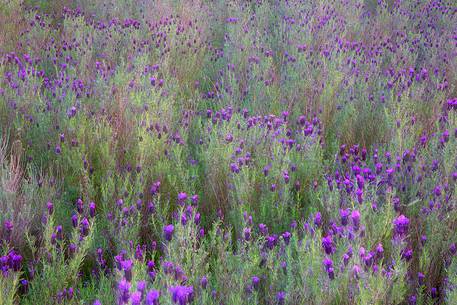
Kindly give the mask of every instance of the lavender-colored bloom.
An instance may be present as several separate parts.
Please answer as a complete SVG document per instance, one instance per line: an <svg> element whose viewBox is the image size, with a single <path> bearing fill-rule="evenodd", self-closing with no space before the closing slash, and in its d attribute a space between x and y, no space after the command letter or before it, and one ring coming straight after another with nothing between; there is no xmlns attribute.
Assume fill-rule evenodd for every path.
<svg viewBox="0 0 457 305"><path fill-rule="evenodd" d="M419 285L423 285L424 284L425 276L423 273L419 272L418 273L418 281Z"/></svg>
<svg viewBox="0 0 457 305"><path fill-rule="evenodd" d="M132 293L130 298L131 304L132 305L140 305L141 303L141 301L142 297L141 292L137 291L133 293Z"/></svg>
<svg viewBox="0 0 457 305"><path fill-rule="evenodd" d="M183 203L187 200L188 196L185 192L182 192L178 194L178 202L182 204Z"/></svg>
<svg viewBox="0 0 457 305"><path fill-rule="evenodd" d="M421 245L424 246L427 240L427 236L426 235L422 235L421 238Z"/></svg>
<svg viewBox="0 0 457 305"><path fill-rule="evenodd" d="M167 241L171 241L174 231L174 226L171 224L164 226L163 230L164 236L164 237Z"/></svg>
<svg viewBox="0 0 457 305"><path fill-rule="evenodd" d="M262 223L260 224L259 225L259 230L261 234L265 236L266 235L268 234L268 229L266 225Z"/></svg>
<svg viewBox="0 0 457 305"><path fill-rule="evenodd" d="M346 252L343 256L343 263L346 267L350 259L350 257Z"/></svg>
<svg viewBox="0 0 457 305"><path fill-rule="evenodd" d="M357 279L359 278L362 271L362 268L360 266L356 265L354 265L352 269L352 273L354 278Z"/></svg>
<svg viewBox="0 0 457 305"><path fill-rule="evenodd" d="M138 281L137 284L137 291L139 291L142 295L145 289L146 289L146 285L147 285L145 281Z"/></svg>
<svg viewBox="0 0 457 305"><path fill-rule="evenodd" d="M349 209L340 209L341 224L344 226L346 226L348 223L348 218L350 214L350 213Z"/></svg>
<svg viewBox="0 0 457 305"><path fill-rule="evenodd" d="M73 227L76 228L78 225L78 216L75 214L73 214L71 218Z"/></svg>
<svg viewBox="0 0 457 305"><path fill-rule="evenodd" d="M150 188L150 194L153 195L157 194L159 191L160 185L161 185L160 181L157 181L153 183Z"/></svg>
<svg viewBox="0 0 457 305"><path fill-rule="evenodd" d="M359 229L360 221L360 212L357 210L353 210L351 214L351 219L355 230L357 231Z"/></svg>
<svg viewBox="0 0 457 305"><path fill-rule="evenodd" d="M24 279L23 278L20 282L21 287L20 288L21 291L26 293L28 290L29 283L28 280Z"/></svg>
<svg viewBox="0 0 457 305"><path fill-rule="evenodd" d="M123 260L121 264L123 271L124 269L124 273L125 279L129 282L131 282L132 278L132 273L133 261L131 260Z"/></svg>
<svg viewBox="0 0 457 305"><path fill-rule="evenodd" d="M181 223L184 227L187 223L187 217L185 213L182 213L181 216Z"/></svg>
<svg viewBox="0 0 457 305"><path fill-rule="evenodd" d="M276 294L276 299L278 303L278 305L283 305L285 302L286 293L283 291L281 291Z"/></svg>
<svg viewBox="0 0 457 305"><path fill-rule="evenodd" d="M260 278L256 276L253 276L252 279L252 285L254 289L257 289L259 285L260 281Z"/></svg>
<svg viewBox="0 0 457 305"><path fill-rule="evenodd" d="M173 263L169 261L165 261L164 263L163 261L162 267L163 271L165 274L169 274L173 273L174 269L174 265Z"/></svg>
<svg viewBox="0 0 457 305"><path fill-rule="evenodd" d="M409 223L409 219L405 216L403 215L401 215L397 217L393 222L395 229L395 233L400 236L403 235L407 234L408 230Z"/></svg>
<svg viewBox="0 0 457 305"><path fill-rule="evenodd" d="M52 202L48 201L47 204L47 208L49 216L50 215L52 215L54 210L54 206Z"/></svg>
<svg viewBox="0 0 457 305"><path fill-rule="evenodd" d="M276 189L276 185L274 182L272 185L271 183L270 190L272 192L274 192Z"/></svg>
<svg viewBox="0 0 457 305"><path fill-rule="evenodd" d="M151 260L147 262L147 267L148 271L153 271L155 267L155 265L154 261Z"/></svg>
<svg viewBox="0 0 457 305"><path fill-rule="evenodd" d="M251 228L249 227L247 227L243 229L244 238L247 242L248 241L251 239Z"/></svg>
<svg viewBox="0 0 457 305"><path fill-rule="evenodd" d="M277 235L273 234L274 235L270 235L266 237L266 244L267 248L271 250L276 246L277 240Z"/></svg>
<svg viewBox="0 0 457 305"><path fill-rule="evenodd" d="M194 221L195 225L199 226L198 225L200 224L201 218L201 214L197 212L194 217Z"/></svg>
<svg viewBox="0 0 457 305"><path fill-rule="evenodd" d="M379 243L376 248L376 255L378 259L382 258L384 253L384 251L383 247L381 243Z"/></svg>
<svg viewBox="0 0 457 305"><path fill-rule="evenodd" d="M287 231L283 233L282 236L283 239L286 245L288 245L290 241L291 235L291 233Z"/></svg>
<svg viewBox="0 0 457 305"><path fill-rule="evenodd" d="M96 299L93 304L94 305L102 305L101 301L97 299Z"/></svg>
<svg viewBox="0 0 457 305"><path fill-rule="evenodd" d="M95 217L95 212L96 206L94 202L90 202L89 205L89 214L92 218Z"/></svg>
<svg viewBox="0 0 457 305"><path fill-rule="evenodd" d="M145 304L148 305L159 305L159 301L160 293L158 290L150 290L147 294L145 300Z"/></svg>
<svg viewBox="0 0 457 305"><path fill-rule="evenodd" d="M401 257L406 261L410 261L412 258L413 254L413 250L411 249L404 249L404 251L402 251Z"/></svg>
<svg viewBox="0 0 457 305"><path fill-rule="evenodd" d="M230 169L232 173L236 173L236 174L240 172L240 170L239 166L235 163L231 163L230 165Z"/></svg>
<svg viewBox="0 0 457 305"><path fill-rule="evenodd" d="M89 222L86 217L81 220L80 227L80 232L83 237L87 236L89 232Z"/></svg>
<svg viewBox="0 0 457 305"><path fill-rule="evenodd" d="M324 258L322 262L323 265L326 272L330 275L330 271L333 272L333 264L332 260L328 258Z"/></svg>
<svg viewBox="0 0 457 305"><path fill-rule="evenodd" d="M82 214L83 212L83 206L84 204L81 198L78 198L76 202L76 207L79 214Z"/></svg>
<svg viewBox="0 0 457 305"><path fill-rule="evenodd" d="M149 279L152 281L150 282L154 282L154 281L156 277L156 272L154 271L149 271L148 273Z"/></svg>
<svg viewBox="0 0 457 305"><path fill-rule="evenodd" d="M206 289L208 282L208 281L206 276L203 276L200 281L200 286L201 284L202 289Z"/></svg>
<svg viewBox="0 0 457 305"><path fill-rule="evenodd" d="M121 198L117 200L116 203L117 207L120 209L122 208L124 203L123 198L122 200Z"/></svg>
<svg viewBox="0 0 457 305"><path fill-rule="evenodd" d="M173 286L169 288L172 297L172 301L176 304L183 305L190 304L193 300L193 287L191 286Z"/></svg>
<svg viewBox="0 0 457 305"><path fill-rule="evenodd" d="M314 217L314 223L318 228L322 223L322 217L320 212L317 212Z"/></svg>
<svg viewBox="0 0 457 305"><path fill-rule="evenodd" d="M322 247L323 247L326 254L332 254L334 250L333 245L332 237L330 235L326 235L328 236L322 238Z"/></svg>
<svg viewBox="0 0 457 305"><path fill-rule="evenodd" d="M430 293L431 297L433 298L437 298L438 296L438 289L436 287L432 287Z"/></svg>
<svg viewBox="0 0 457 305"><path fill-rule="evenodd" d="M233 135L230 133L228 133L225 138L225 139L227 143L231 143L233 140Z"/></svg>
<svg viewBox="0 0 457 305"><path fill-rule="evenodd" d="M71 300L72 299L74 295L74 291L73 287L70 287L67 291L67 299Z"/></svg>
<svg viewBox="0 0 457 305"><path fill-rule="evenodd" d="M455 255L457 252L457 247L456 243L452 243L449 247L449 250L452 255Z"/></svg>
<svg viewBox="0 0 457 305"><path fill-rule="evenodd" d="M129 289L130 291L130 284L126 279L122 279L119 283L118 286L119 300L121 303L122 304L128 303L130 296Z"/></svg>
<svg viewBox="0 0 457 305"><path fill-rule="evenodd" d="M199 200L199 196L196 194L192 196L191 199L192 204L197 205Z"/></svg>

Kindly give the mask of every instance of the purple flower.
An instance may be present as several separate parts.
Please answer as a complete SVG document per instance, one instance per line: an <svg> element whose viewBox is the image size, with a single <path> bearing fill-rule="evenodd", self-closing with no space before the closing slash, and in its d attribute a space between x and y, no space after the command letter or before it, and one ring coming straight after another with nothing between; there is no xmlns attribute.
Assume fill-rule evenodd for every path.
<svg viewBox="0 0 457 305"><path fill-rule="evenodd" d="M328 258L324 258L322 262L323 265L330 279L334 280L334 273L333 264L332 260Z"/></svg>
<svg viewBox="0 0 457 305"><path fill-rule="evenodd" d="M77 108L74 106L72 106L67 112L68 119L69 118L71 118L75 116L77 111Z"/></svg>
<svg viewBox="0 0 457 305"><path fill-rule="evenodd" d="M147 262L147 265L148 271L153 271L155 266L155 265L154 261L151 260Z"/></svg>
<svg viewBox="0 0 457 305"><path fill-rule="evenodd" d="M261 234L265 236L266 235L268 234L268 229L266 225L262 223L260 224L259 225L259 230Z"/></svg>
<svg viewBox="0 0 457 305"><path fill-rule="evenodd" d="M54 208L53 203L50 201L48 201L47 204L48 214L51 215L53 214Z"/></svg>
<svg viewBox="0 0 457 305"><path fill-rule="evenodd" d="M225 139L227 143L231 143L233 140L233 135L230 133L228 133L225 138Z"/></svg>
<svg viewBox="0 0 457 305"><path fill-rule="evenodd" d="M431 287L431 291L430 294L432 298L437 298L438 296L438 292L437 288L433 287L432 289Z"/></svg>
<svg viewBox="0 0 457 305"><path fill-rule="evenodd" d="M251 228L249 227L247 227L243 229L244 238L247 242L248 241L251 239Z"/></svg>
<svg viewBox="0 0 457 305"><path fill-rule="evenodd" d="M350 213L349 209L340 209L341 224L344 226L346 226L348 223L348 218Z"/></svg>
<svg viewBox="0 0 457 305"><path fill-rule="evenodd" d="M158 290L150 290L147 294L145 300L145 304L148 305L159 305L159 301L160 293Z"/></svg>
<svg viewBox="0 0 457 305"><path fill-rule="evenodd" d="M71 218L73 227L76 228L78 225L78 216L75 214L73 214Z"/></svg>
<svg viewBox="0 0 457 305"><path fill-rule="evenodd" d="M401 215L397 217L393 222L395 229L395 233L400 236L403 235L407 234L408 230L409 223L409 219L405 216L403 215Z"/></svg>
<svg viewBox="0 0 457 305"><path fill-rule="evenodd" d="M164 237L167 241L171 241L173 233L174 233L174 226L171 224L164 226L163 230L164 236Z"/></svg>
<svg viewBox="0 0 457 305"><path fill-rule="evenodd" d="M96 206L94 202L90 202L89 205L89 213L92 218L95 216L95 212Z"/></svg>
<svg viewBox="0 0 457 305"><path fill-rule="evenodd" d="M80 225L80 232L83 237L87 236L89 232L89 220L88 222L87 218L83 218Z"/></svg>
<svg viewBox="0 0 457 305"><path fill-rule="evenodd" d="M9 238L11 234L13 229L13 225L12 221L8 220L5 220L3 225L5 230L5 232L8 238Z"/></svg>
<svg viewBox="0 0 457 305"><path fill-rule="evenodd" d="M384 250L382 245L383 244L379 243L376 248L376 255L379 259L383 257Z"/></svg>
<svg viewBox="0 0 457 305"><path fill-rule="evenodd" d="M352 269L352 273L354 278L357 279L360 277L360 273L362 272L362 268L360 266L356 265L354 265Z"/></svg>
<svg viewBox="0 0 457 305"><path fill-rule="evenodd" d="M418 281L419 285L423 285L424 284L425 276L423 273L419 272L418 273Z"/></svg>
<svg viewBox="0 0 457 305"><path fill-rule="evenodd" d="M133 293L132 294L130 298L131 304L132 305L140 305L141 303L141 301L142 297L141 292L137 291Z"/></svg>
<svg viewBox="0 0 457 305"><path fill-rule="evenodd" d="M257 289L259 285L260 281L259 277L255 276L253 276L252 279L252 285L254 289Z"/></svg>
<svg viewBox="0 0 457 305"><path fill-rule="evenodd" d="M360 212L357 210L353 210L351 214L351 219L355 230L356 232L359 228L360 222Z"/></svg>
<svg viewBox="0 0 457 305"><path fill-rule="evenodd" d="M172 297L172 301L177 304L182 305L190 304L193 300L193 287L191 286L173 286L169 288Z"/></svg>
<svg viewBox="0 0 457 305"><path fill-rule="evenodd" d="M278 305L283 305L285 303L285 299L286 293L283 291L281 291L276 294L276 299L278 303Z"/></svg>
<svg viewBox="0 0 457 305"><path fill-rule="evenodd" d="M270 190L272 192L274 192L276 189L276 185L274 182L272 185L271 183Z"/></svg>
<svg viewBox="0 0 457 305"><path fill-rule="evenodd" d="M206 289L208 282L207 277L205 276L203 276L200 281L200 284L203 289Z"/></svg>
<svg viewBox="0 0 457 305"><path fill-rule="evenodd" d="M143 293L146 287L146 282L144 281L138 281L137 284L137 291L141 292L142 293Z"/></svg>
<svg viewBox="0 0 457 305"><path fill-rule="evenodd" d="M322 223L322 217L320 212L317 212L314 217L314 223L318 228Z"/></svg>
<svg viewBox="0 0 457 305"><path fill-rule="evenodd" d="M267 248L271 250L277 245L278 239L278 235L274 234L272 234L266 237L266 244Z"/></svg>
<svg viewBox="0 0 457 305"><path fill-rule="evenodd" d="M422 235L421 238L421 245L424 246L427 240L427 236L426 235Z"/></svg>
<svg viewBox="0 0 457 305"><path fill-rule="evenodd" d="M286 245L288 245L290 241L291 235L291 233L287 231L283 233L282 236L283 239Z"/></svg>
<svg viewBox="0 0 457 305"><path fill-rule="evenodd" d="M133 264L132 260L123 260L121 264L123 271L124 269L124 273L125 279L129 282L131 282L132 278L132 270Z"/></svg>
<svg viewBox="0 0 457 305"><path fill-rule="evenodd" d="M456 243L452 243L449 248L450 253L453 255L455 255L457 252L457 247Z"/></svg>
<svg viewBox="0 0 457 305"><path fill-rule="evenodd" d="M239 173L240 171L240 170L239 166L235 163L231 163L230 165L230 169L232 173Z"/></svg>
<svg viewBox="0 0 457 305"><path fill-rule="evenodd" d="M329 255L330 254L334 252L332 238L330 235L326 235L328 236L322 238L322 246L324 249L325 253Z"/></svg>
<svg viewBox="0 0 457 305"><path fill-rule="evenodd" d="M118 285L119 301L123 304L127 303L129 300L130 296L129 292L130 288L130 284L126 279L122 279L119 283Z"/></svg>
<svg viewBox="0 0 457 305"><path fill-rule="evenodd" d="M413 250L411 249L404 249L404 251L402 251L401 257L406 261L410 261L412 258L413 254Z"/></svg>
<svg viewBox="0 0 457 305"><path fill-rule="evenodd" d="M181 218L181 223L184 227L187 223L187 217L185 213L182 213Z"/></svg>
<svg viewBox="0 0 457 305"><path fill-rule="evenodd" d="M188 197L188 195L184 192L182 192L178 194L178 202L180 203L184 203L184 201L186 201Z"/></svg>
<svg viewBox="0 0 457 305"><path fill-rule="evenodd" d="M200 197L196 194L192 196L191 199L192 204L196 205L197 203L198 205L199 198Z"/></svg>
<svg viewBox="0 0 457 305"><path fill-rule="evenodd" d="M150 194L153 195L157 194L159 192L160 184L161 184L160 181L157 181L153 183L150 188Z"/></svg>

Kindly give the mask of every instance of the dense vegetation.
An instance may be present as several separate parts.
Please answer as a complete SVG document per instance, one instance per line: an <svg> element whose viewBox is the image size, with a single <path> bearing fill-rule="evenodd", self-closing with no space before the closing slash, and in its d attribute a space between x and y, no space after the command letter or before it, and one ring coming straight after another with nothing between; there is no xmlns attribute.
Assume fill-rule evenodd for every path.
<svg viewBox="0 0 457 305"><path fill-rule="evenodd" d="M210 1L82 0L74 1L0 0L0 304L183 304L457 304L457 7L455 1L385 0Z"/></svg>

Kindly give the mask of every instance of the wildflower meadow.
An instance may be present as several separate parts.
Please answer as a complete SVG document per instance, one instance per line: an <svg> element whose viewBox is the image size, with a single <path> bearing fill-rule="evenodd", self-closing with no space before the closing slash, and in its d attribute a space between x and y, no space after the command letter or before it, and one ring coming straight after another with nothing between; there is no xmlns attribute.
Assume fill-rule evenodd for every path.
<svg viewBox="0 0 457 305"><path fill-rule="evenodd" d="M456 0L105 0L0 0L0 305L84 305L184 305L191 304L248 305L457 304L457 4Z"/></svg>

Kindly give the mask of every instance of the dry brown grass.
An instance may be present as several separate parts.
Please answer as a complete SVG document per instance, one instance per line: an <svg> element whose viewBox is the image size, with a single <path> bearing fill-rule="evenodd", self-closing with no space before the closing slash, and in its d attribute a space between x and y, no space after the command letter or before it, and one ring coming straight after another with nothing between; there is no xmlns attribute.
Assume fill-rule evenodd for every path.
<svg viewBox="0 0 457 305"><path fill-rule="evenodd" d="M26 25L25 19L23 15L23 6L21 0L2 0L0 3L0 55L10 52L17 51L22 32Z"/></svg>

